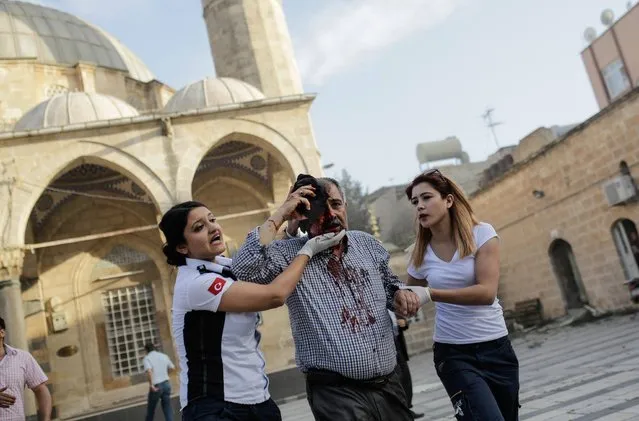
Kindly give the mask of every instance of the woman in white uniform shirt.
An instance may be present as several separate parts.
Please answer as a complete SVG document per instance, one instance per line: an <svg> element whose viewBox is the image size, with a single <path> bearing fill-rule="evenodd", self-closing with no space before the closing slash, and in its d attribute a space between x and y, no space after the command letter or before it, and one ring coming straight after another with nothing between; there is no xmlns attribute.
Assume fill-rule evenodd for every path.
<svg viewBox="0 0 639 421"><path fill-rule="evenodd" d="M435 169L416 177L405 191L415 209L418 222L416 242L408 269L408 285L427 286L426 290L436 307L435 327L433 353L436 370L450 398L458 420L516 421L518 417L519 363L510 342L501 307L496 296L499 279L499 244L497 234L492 226L478 221L462 191L454 182Z"/></svg>
<svg viewBox="0 0 639 421"><path fill-rule="evenodd" d="M160 227L167 241L163 248L168 263L178 267L173 304L173 333L180 364L180 400L184 420L237 421L281 421L280 411L270 397L264 359L259 349L259 334L256 329L258 319L257 312L282 306L299 281L307 263L314 254L338 244L345 233L328 234L309 240L283 273L268 285L260 285L236 280L230 269L232 260L221 256L226 251L222 229L206 206L197 202L186 202L173 207L163 216ZM305 204L303 198L293 199Z"/></svg>

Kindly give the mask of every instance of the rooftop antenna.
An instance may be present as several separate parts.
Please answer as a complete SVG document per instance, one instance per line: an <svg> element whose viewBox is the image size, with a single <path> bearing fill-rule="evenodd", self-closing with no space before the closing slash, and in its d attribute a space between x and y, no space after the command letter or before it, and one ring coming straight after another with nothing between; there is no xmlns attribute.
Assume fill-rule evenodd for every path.
<svg viewBox="0 0 639 421"><path fill-rule="evenodd" d="M486 127L487 127L491 130L493 137L493 138L498 149L500 148L500 147L497 136L495 131L495 127L504 123L500 122L494 122L492 118L492 113L494 112L494 108L487 108L486 112L482 115L482 117L486 123Z"/></svg>

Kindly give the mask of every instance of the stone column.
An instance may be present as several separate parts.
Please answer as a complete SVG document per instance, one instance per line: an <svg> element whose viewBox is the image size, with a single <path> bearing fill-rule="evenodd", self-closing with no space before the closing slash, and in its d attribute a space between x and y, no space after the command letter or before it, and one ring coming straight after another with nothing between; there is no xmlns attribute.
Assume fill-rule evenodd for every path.
<svg viewBox="0 0 639 421"><path fill-rule="evenodd" d="M26 335L26 331L25 316L21 292L20 281L20 277L24 255L24 251L17 249L2 249L0 252L0 316L5 320L6 328L6 343L13 347L28 350L28 345Z"/></svg>

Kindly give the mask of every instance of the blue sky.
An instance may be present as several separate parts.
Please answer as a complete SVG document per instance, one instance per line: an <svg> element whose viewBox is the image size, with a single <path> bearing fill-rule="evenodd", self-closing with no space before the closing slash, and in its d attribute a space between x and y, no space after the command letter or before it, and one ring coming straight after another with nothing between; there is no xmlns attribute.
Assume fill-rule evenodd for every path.
<svg viewBox="0 0 639 421"><path fill-rule="evenodd" d="M457 135L473 161L483 159L497 148L480 116L488 106L495 108L495 120L505 123L496 128L500 146L514 144L537 127L577 123L599 111L579 54L587 46L582 35L586 27L593 26L600 34L604 29L598 17L604 8L611 8L618 17L626 11L627 0L398 0L284 0L284 7L306 91L319 94L312 108L313 126L324 164L335 163L327 174L336 175L344 168L371 191L383 185L408 182L419 170L414 148L419 143ZM36 2L73 13L103 28L118 38L145 61L158 79L177 88L214 72L199 0L41 0Z"/></svg>

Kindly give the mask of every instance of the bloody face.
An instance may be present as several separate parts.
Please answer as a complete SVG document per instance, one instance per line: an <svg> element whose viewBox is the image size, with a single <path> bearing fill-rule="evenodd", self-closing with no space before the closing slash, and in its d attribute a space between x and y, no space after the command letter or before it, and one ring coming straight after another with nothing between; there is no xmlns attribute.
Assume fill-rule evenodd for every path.
<svg viewBox="0 0 639 421"><path fill-rule="evenodd" d="M322 207L322 212L317 215L313 215L309 218L308 223L309 227L308 231L309 237L312 237L326 233L333 232L337 232L348 228L346 205L339 189L331 183L325 182L323 185L327 196L326 205Z"/></svg>

